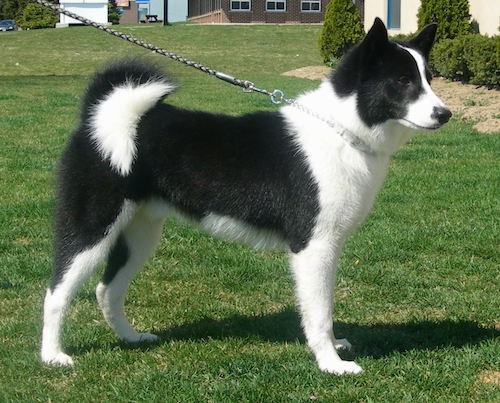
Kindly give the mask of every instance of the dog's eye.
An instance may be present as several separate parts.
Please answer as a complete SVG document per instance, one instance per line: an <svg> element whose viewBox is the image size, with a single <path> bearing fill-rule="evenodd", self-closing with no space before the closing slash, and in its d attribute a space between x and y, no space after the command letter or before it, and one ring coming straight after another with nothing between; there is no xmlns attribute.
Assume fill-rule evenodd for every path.
<svg viewBox="0 0 500 403"><path fill-rule="evenodd" d="M407 76L401 76L398 80L399 84L406 86L410 84L411 82L410 78Z"/></svg>

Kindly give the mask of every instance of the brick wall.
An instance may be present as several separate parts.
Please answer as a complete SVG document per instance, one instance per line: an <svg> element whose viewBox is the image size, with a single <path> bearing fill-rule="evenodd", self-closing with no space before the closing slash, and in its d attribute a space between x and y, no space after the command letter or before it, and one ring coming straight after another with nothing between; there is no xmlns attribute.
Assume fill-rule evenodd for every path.
<svg viewBox="0 0 500 403"><path fill-rule="evenodd" d="M138 19L138 7L136 2L134 1L130 1L128 7L122 7L123 11L123 13L120 17L120 24L136 24L139 22Z"/></svg>
<svg viewBox="0 0 500 403"><path fill-rule="evenodd" d="M330 0L320 0L321 8L320 12L312 11L305 12L301 11L301 0L286 0L286 11L266 11L266 0L251 0L251 9L248 11L231 11L231 0L189 0L188 5L188 17L190 21L203 22L255 23L319 23L323 22L325 9Z"/></svg>

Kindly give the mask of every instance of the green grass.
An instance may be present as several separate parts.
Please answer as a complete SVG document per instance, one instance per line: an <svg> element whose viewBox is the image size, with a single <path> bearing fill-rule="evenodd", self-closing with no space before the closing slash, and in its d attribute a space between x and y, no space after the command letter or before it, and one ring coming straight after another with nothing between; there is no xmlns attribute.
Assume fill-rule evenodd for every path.
<svg viewBox="0 0 500 403"><path fill-rule="evenodd" d="M38 357L43 297L51 272L51 218L54 197L53 176L57 158L77 118L82 91L91 72L109 58L133 54L161 60L183 88L170 98L177 105L233 114L272 107L265 97L247 93L89 28L60 29L0 34L0 305L0 402L38 401L303 402L314 400L327 402L491 402L500 400L498 387L499 371L499 174L498 165L499 135L480 135L468 125L454 121L437 133L421 134L394 156L387 181L368 220L347 244L342 260L336 295L335 324L337 335L349 337L356 349L343 355L364 367L365 374L355 377L333 377L319 371L305 345L294 305L293 286L283 252L259 252L211 238L182 225L168 223L161 246L129 290L127 312L138 328L162 335L157 345L131 346L118 342L101 318L93 292L97 276L77 295L64 328L64 345L77 361L74 369L52 368L41 364ZM166 28L122 27L124 31L264 87L284 89L289 97L317 85L313 81L280 76L288 70L322 62L316 48L318 26L203 26L177 25Z"/></svg>

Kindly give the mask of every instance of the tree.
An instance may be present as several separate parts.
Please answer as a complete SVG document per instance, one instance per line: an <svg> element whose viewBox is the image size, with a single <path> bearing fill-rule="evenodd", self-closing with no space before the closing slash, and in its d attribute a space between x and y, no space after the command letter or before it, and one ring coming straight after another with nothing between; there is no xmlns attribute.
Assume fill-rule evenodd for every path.
<svg viewBox="0 0 500 403"><path fill-rule="evenodd" d="M19 17L27 3L29 3L29 0L1 0L0 5L0 19L16 19Z"/></svg>
<svg viewBox="0 0 500 403"><path fill-rule="evenodd" d="M39 4L30 2L24 7L18 16L17 22L20 27L24 29L30 29L53 28L58 20L58 15L50 9Z"/></svg>
<svg viewBox="0 0 500 403"><path fill-rule="evenodd" d="M120 20L120 14L116 5L115 0L108 0L108 22L110 22L114 25L115 25L119 24Z"/></svg>
<svg viewBox="0 0 500 403"><path fill-rule="evenodd" d="M325 62L329 62L333 58L339 58L353 45L360 41L364 36L364 30L362 24L360 15L352 0L331 0L326 9L324 24L321 31L319 39L320 52L323 57Z"/></svg>
<svg viewBox="0 0 500 403"><path fill-rule="evenodd" d="M470 22L469 4L468 0L422 0L418 12L418 28L421 29L426 25L435 21L438 25L436 36L436 42L445 39L453 39L457 37L473 33L472 26Z"/></svg>

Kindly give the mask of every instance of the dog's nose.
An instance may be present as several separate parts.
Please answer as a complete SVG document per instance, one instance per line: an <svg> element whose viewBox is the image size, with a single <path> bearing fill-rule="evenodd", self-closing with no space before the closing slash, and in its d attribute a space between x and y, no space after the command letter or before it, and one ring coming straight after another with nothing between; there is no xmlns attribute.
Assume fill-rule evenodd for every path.
<svg viewBox="0 0 500 403"><path fill-rule="evenodd" d="M442 125L449 121L452 115L452 113L448 108L444 107L434 107L433 110L431 117L435 119Z"/></svg>

